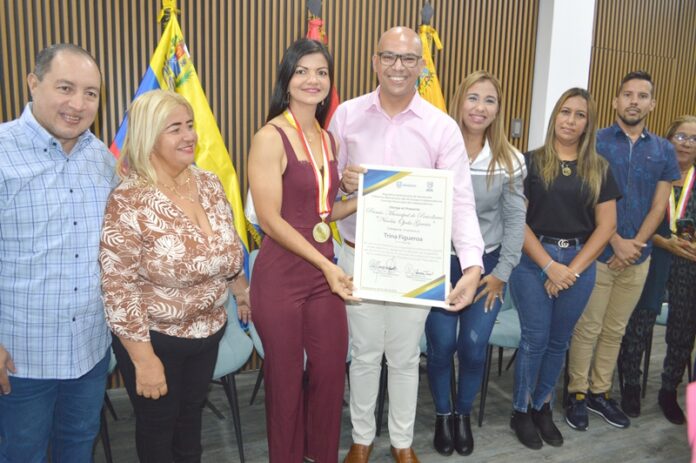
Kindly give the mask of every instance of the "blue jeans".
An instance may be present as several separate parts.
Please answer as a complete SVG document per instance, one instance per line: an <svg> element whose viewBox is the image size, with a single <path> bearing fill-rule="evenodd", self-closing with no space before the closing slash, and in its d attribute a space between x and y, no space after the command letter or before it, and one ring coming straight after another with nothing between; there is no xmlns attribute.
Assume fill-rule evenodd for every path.
<svg viewBox="0 0 696 463"><path fill-rule="evenodd" d="M527 412L530 401L535 409L539 410L548 399L553 400L555 386L564 363L567 349L576 323L582 314L594 287L596 270L594 262L586 269L569 289L561 291L557 298L550 298L544 289L545 275L541 273L541 268L523 253L520 263L513 271L509 280L511 296L518 310L521 328L521 338L515 366L513 406L516 411ZM582 245L561 248L553 244L543 243L545 250L557 262L568 265L579 252Z"/></svg>
<svg viewBox="0 0 696 463"><path fill-rule="evenodd" d="M80 378L67 380L33 379L10 377L11 393L0 397L0 463L31 463L47 461L47 451L50 442L51 461L55 463L74 462L91 462L94 440L100 428L100 412L104 399L107 372L111 353L107 352L104 358L91 370Z"/></svg>
<svg viewBox="0 0 696 463"><path fill-rule="evenodd" d="M491 311L485 313L484 306L486 297L458 312L451 312L438 308L433 308L426 321L425 333L427 338L427 371L431 390L437 414L451 414L450 395L451 361L455 350L458 355L459 364L457 397L455 407L456 414L469 415L476 395L480 387L489 338L502 302L496 299ZM484 254L483 259L485 274L489 274L498 263L500 247L490 253ZM451 278L453 287L462 274L459 260L453 255L451 265Z"/></svg>

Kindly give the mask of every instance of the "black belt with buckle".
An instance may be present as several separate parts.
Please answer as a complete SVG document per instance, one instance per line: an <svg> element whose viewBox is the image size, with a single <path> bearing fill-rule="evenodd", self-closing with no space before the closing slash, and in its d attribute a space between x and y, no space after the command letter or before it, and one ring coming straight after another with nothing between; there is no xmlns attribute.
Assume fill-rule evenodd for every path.
<svg viewBox="0 0 696 463"><path fill-rule="evenodd" d="M557 238L545 236L541 235L539 238L540 242L545 243L556 245L560 248L567 248L571 246L577 246L585 243L586 241L585 239L577 238Z"/></svg>

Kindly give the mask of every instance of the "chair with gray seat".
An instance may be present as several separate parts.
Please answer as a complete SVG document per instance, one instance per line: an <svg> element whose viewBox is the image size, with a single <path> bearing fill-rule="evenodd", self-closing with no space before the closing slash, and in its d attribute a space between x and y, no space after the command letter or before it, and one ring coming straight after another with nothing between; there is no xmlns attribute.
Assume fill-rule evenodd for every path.
<svg viewBox="0 0 696 463"><path fill-rule="evenodd" d="M236 385L235 375L247 362L251 355L253 348L253 342L242 329L237 319L237 305L231 294L226 304L228 319L225 333L220 342L217 359L213 376L213 383L222 384L232 413L232 419L235 430L236 439L241 463L245 462L243 447L239 406Z"/></svg>
<svg viewBox="0 0 696 463"><path fill-rule="evenodd" d="M263 375L264 371L263 366L263 362L265 355L263 345L253 322L249 322L248 329L249 335L253 343L253 347L261 361L261 363L252 393L249 405L253 405L258 392L263 381ZM248 277L250 282L252 277L254 264L259 252L259 249L251 251L249 255L249 273Z"/></svg>
<svg viewBox="0 0 696 463"><path fill-rule="evenodd" d="M502 353L505 348L518 349L521 338L521 330L518 312L512 300L508 287L505 295L504 302L499 312L491 333L484 368L484 374L482 379L478 421L478 427L482 426L490 376L490 371L492 360L493 348L498 347L499 356L498 361L499 376L502 372ZM509 368L516 354L516 350L512 358L508 364L507 368Z"/></svg>

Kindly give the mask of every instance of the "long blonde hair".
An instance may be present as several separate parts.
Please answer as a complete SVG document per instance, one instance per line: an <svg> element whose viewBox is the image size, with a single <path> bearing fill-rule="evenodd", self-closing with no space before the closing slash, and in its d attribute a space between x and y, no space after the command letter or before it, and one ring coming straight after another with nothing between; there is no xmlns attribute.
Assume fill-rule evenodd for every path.
<svg viewBox="0 0 696 463"><path fill-rule="evenodd" d="M148 184L155 184L157 180L156 172L150 161L150 156L159 136L165 128L167 119L176 108L184 106L192 116L194 110L184 97L172 91L160 90L153 90L144 93L135 99L128 110L128 127L123 145L116 169L119 176L123 179L133 171Z"/></svg>
<svg viewBox="0 0 696 463"><path fill-rule="evenodd" d="M456 90L450 102L450 116L457 122L463 134L466 129L462 121L461 106L470 87L481 81L489 81L496 90L498 102L498 111L494 119L485 131L485 136L489 144L492 156L487 172L487 179L490 183L491 176L497 165L504 167L512 183L516 166L514 162L518 160L515 154L515 149L508 140L505 134L502 87L498 79L487 71L479 70L467 75Z"/></svg>
<svg viewBox="0 0 696 463"><path fill-rule="evenodd" d="M595 103L587 90L575 87L565 91L558 100L552 112L549 122L544 145L533 152L532 156L545 186L547 190L560 173L560 161L554 145L556 137L555 130L556 120L564 103L570 98L579 96L587 102L587 123L584 131L579 140L578 147L577 174L589 192L590 205L594 206L598 202L601 187L608 171L608 162L596 152L596 128L597 112Z"/></svg>

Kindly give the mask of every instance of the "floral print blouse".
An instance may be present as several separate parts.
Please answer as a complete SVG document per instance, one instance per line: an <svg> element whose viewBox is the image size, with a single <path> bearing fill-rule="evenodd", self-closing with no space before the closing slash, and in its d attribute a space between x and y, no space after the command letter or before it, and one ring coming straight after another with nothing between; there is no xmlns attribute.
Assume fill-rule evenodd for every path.
<svg viewBox="0 0 696 463"><path fill-rule="evenodd" d="M190 166L192 177L197 185L201 204L208 217L213 233L209 237L183 213L181 209L153 185L148 185L134 174L126 178L112 193L107 204L101 238L100 261L102 272L103 297L107 323L117 336L135 341L150 341L149 330L181 338L205 338L217 332L226 322L225 304L228 294L228 279L240 273L243 263L242 246L234 228L232 211L220 182L214 174Z"/></svg>

